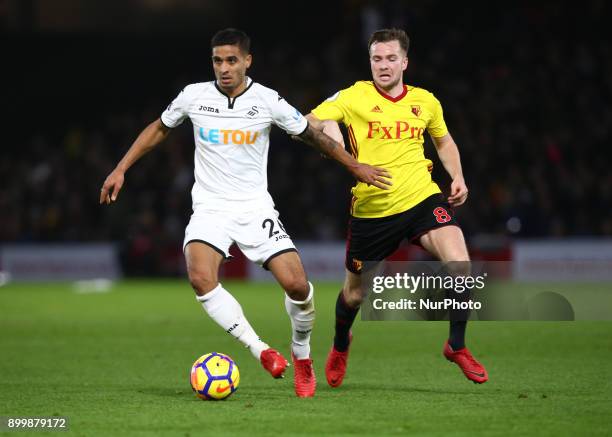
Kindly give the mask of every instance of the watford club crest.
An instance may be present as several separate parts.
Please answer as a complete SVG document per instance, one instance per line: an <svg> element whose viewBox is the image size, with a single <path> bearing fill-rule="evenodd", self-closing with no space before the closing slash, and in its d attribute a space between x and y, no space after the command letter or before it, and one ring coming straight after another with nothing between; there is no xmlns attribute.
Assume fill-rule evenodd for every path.
<svg viewBox="0 0 612 437"><path fill-rule="evenodd" d="M353 268L358 272L361 272L363 266L363 262L359 260L353 258L352 260L353 264Z"/></svg>
<svg viewBox="0 0 612 437"><path fill-rule="evenodd" d="M411 112L417 117L419 117L421 113L421 110L420 105L411 105Z"/></svg>

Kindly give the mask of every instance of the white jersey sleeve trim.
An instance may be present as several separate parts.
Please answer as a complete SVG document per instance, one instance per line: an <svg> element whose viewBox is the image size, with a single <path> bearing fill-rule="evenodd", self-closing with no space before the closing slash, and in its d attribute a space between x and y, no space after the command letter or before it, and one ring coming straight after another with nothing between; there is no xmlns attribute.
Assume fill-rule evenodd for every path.
<svg viewBox="0 0 612 437"><path fill-rule="evenodd" d="M174 128L180 125L188 116L190 97L190 86L186 86L168 106L165 111L161 114L160 119L165 126L169 128Z"/></svg>

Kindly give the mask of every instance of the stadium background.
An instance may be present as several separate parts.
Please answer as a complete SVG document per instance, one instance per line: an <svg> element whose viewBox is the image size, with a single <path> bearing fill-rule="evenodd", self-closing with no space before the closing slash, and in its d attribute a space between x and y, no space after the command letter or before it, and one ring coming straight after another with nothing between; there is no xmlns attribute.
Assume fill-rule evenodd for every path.
<svg viewBox="0 0 612 437"><path fill-rule="evenodd" d="M118 241L122 268L127 275L181 275L184 269L180 246L190 213L190 189L192 182L193 141L189 122L177 129L165 144L130 169L119 202L110 208L96 205L100 184L142 128L157 117L185 84L213 79L209 58L209 39L216 30L230 25L244 29L252 36L254 61L250 74L256 80L277 90L304 114L332 93L370 75L365 43L372 30L385 26L405 27L411 37L410 62L406 81L433 91L443 104L447 123L459 146L470 194L469 202L457 212L469 242L476 248L482 240L501 248L514 238L600 236L612 235L612 179L609 144L612 121L612 49L606 23L611 5L602 1L582 2L579 9L555 2L506 2L495 7L476 8L448 2L343 1L320 4L309 2L263 7L256 2L227 1L223 2L136 0L122 2L4 1L0 14L4 37L4 130L0 174L0 243ZM268 185L287 228L295 240L335 241L344 239L351 180L344 170L275 128L271 141ZM446 190L449 182L428 139L427 150L435 163L434 176Z"/></svg>
<svg viewBox="0 0 612 437"><path fill-rule="evenodd" d="M610 130L612 123L612 45L608 23L612 14L610 2L502 2L390 1L266 2L178 0L0 0L3 127L0 157L0 435L6 416L66 416L75 435L272 435L611 435L612 379L611 355L612 189ZM341 389L332 389L324 382L323 367L334 325L333 308L343 273L343 245L351 181L343 169L277 129L272 132L268 182L283 221L297 243L316 288L317 320L312 339L312 355L319 382L314 400L294 397L291 377L272 381L252 357L203 313L189 287L180 248L191 205L193 141L189 122L177 129L166 142L131 168L117 204L98 206L99 186L142 128L156 118L186 83L212 80L209 41L214 32L229 25L245 29L254 40L252 78L273 88L304 113L340 88L370 76L365 43L371 30L389 25L405 28L413 39L406 82L432 90L443 103L447 123L460 148L471 198L457 211L474 257L510 261L503 266L526 267L504 285L513 297L527 291L553 291L569 297L581 321L478 322L468 325L468 345L488 369L491 381L476 387L439 354L448 328L445 322L357 322L349 372ZM289 352L289 327L279 286L268 282L224 278L223 285L235 295L260 336L283 352ZM191 392L186 374L196 357L214 350L231 354L241 369L240 389L226 402L202 403ZM236 260L224 266L226 276L267 279ZM446 191L449 182L429 141L426 150L435 163L435 177ZM84 278L113 278L109 281L73 281ZM421 256L403 247L402 257Z"/></svg>

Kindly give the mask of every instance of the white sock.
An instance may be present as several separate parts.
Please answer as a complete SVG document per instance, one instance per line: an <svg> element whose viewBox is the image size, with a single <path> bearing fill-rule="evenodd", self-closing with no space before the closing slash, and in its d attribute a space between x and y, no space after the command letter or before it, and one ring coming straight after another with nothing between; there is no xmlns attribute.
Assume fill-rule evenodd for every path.
<svg viewBox="0 0 612 437"><path fill-rule="evenodd" d="M285 294L285 306L291 321L292 327L292 352L297 359L302 359L309 358L310 354L310 338L312 329L314 324L315 317L314 298L313 300L314 288L309 281L310 290L307 298L303 301L294 301Z"/></svg>
<svg viewBox="0 0 612 437"><path fill-rule="evenodd" d="M219 326L246 346L251 352L255 358L259 360L262 351L270 347L260 339L246 318L240 305L236 299L226 290L219 284L216 288L203 296L196 296L196 299L200 302L207 313Z"/></svg>

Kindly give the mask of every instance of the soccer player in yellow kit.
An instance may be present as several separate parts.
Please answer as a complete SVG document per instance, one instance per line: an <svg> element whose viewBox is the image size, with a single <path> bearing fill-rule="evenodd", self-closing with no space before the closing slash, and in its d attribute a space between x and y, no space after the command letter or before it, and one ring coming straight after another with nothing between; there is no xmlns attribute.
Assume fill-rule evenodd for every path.
<svg viewBox="0 0 612 437"><path fill-rule="evenodd" d="M380 261L393 253L404 239L417 243L442 262L470 261L463 233L454 218L452 208L462 205L466 201L468 190L464 180L458 149L446 126L440 102L428 90L403 84L403 73L408 65L409 38L402 29L383 29L372 33L368 47L373 81L359 81L352 86L337 93L322 103L307 116L310 123L338 141L344 142L337 122L342 122L347 127L351 154L360 162L385 168L391 175L392 185L388 191L360 182L353 188L347 246L345 282L336 302L336 319L334 343L326 361L326 378L331 387L339 387L344 378L352 335L350 329L365 296L360 275L363 261ZM488 380L487 372L465 346L466 321L451 321L449 337L443 348L444 356L459 366L467 378L476 383L482 383ZM452 179L450 196L445 200L439 187L431 178L432 162L425 157L423 146L426 131L431 136L443 166Z"/></svg>

